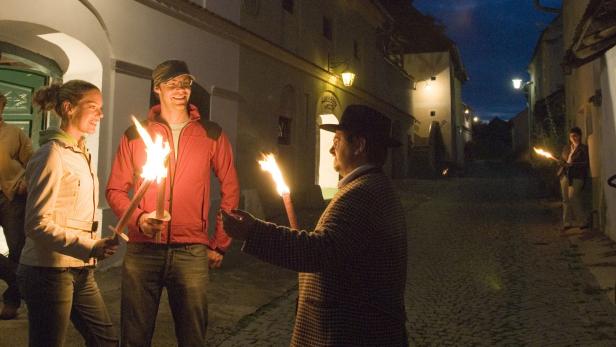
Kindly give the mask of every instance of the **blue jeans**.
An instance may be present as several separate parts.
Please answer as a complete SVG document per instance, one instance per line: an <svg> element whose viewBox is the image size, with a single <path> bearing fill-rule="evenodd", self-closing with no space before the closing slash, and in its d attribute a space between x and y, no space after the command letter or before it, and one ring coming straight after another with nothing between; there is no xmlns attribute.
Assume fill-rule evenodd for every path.
<svg viewBox="0 0 616 347"><path fill-rule="evenodd" d="M200 244L174 245L136 244L128 243L124 260L122 278L122 291L121 342L122 346L150 346L163 287L167 289L170 308L174 319L176 337L179 346L205 346L208 313L206 292L208 280L208 251L207 246Z"/></svg>
<svg viewBox="0 0 616 347"><path fill-rule="evenodd" d="M24 222L24 216L26 195L15 195L14 199L11 201L0 191L0 226L2 226L9 250L8 258L0 253L0 278L7 283L8 287L3 294L3 299L4 303L19 307L21 302L21 298L16 279L16 270L22 249L25 243Z"/></svg>
<svg viewBox="0 0 616 347"><path fill-rule="evenodd" d="M93 269L89 268L59 268L37 267L20 264L17 273L19 286L28 308L29 334L29 346L63 346L65 340L69 319L85 340L86 346L118 346L118 338L103 300L94 278Z"/></svg>

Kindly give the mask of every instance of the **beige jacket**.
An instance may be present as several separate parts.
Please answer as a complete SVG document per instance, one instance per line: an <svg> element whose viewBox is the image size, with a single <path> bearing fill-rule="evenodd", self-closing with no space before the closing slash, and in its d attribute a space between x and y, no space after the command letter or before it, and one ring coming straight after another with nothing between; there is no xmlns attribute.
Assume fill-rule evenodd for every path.
<svg viewBox="0 0 616 347"><path fill-rule="evenodd" d="M35 153L26 168L26 176L28 193L25 222L26 243L22 252L20 262L26 265L48 267L79 267L94 264L94 259L89 257L98 236L92 229L98 198L98 180L91 166L91 157L82 140L79 144L74 139L59 129L49 129L41 134L41 146Z"/></svg>
<svg viewBox="0 0 616 347"><path fill-rule="evenodd" d="M18 127L8 124L4 121L0 121L0 189L9 200L13 199L18 186L24 175L26 165L32 154L32 146L31 141L27 135Z"/></svg>

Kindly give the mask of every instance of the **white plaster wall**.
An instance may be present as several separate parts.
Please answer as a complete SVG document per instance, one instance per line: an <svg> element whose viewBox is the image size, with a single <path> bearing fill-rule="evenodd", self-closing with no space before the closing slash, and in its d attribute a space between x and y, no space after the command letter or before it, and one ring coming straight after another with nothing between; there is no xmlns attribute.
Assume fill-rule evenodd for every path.
<svg viewBox="0 0 616 347"><path fill-rule="evenodd" d="M405 56L405 69L408 73L416 78L416 88L412 93L412 115L420 121L416 129L416 134L422 137L428 137L432 121L438 121L441 126L441 130L446 149L449 156L453 155L452 148L452 126L455 126L452 116L452 101L451 72L450 61L448 52L409 54ZM436 111L435 117L430 115L430 111ZM435 76L436 80L432 81L430 76Z"/></svg>
<svg viewBox="0 0 616 347"><path fill-rule="evenodd" d="M186 23L181 20L133 1L110 0L91 0L103 17L108 28L113 48L114 58L149 68L153 68L162 61L169 59L181 59L186 61L193 75L195 75L200 84L209 87L214 85L237 92L238 86L238 72L239 46L228 40Z"/></svg>
<svg viewBox="0 0 616 347"><path fill-rule="evenodd" d="M101 125L99 140L90 142L89 146L98 148L99 179L103 188L106 183L112 159L124 130L130 125L128 115L134 112L142 118L146 116L149 103L150 80L115 73L111 67L115 59L152 69L159 63L168 59L184 59L200 84L209 90L213 85L235 93L239 88L239 48L237 44L186 23L181 20L133 1L113 0L90 0L106 26L107 33L94 14L78 1L70 0L3 0L0 20L23 21L50 28L49 32L62 32L78 40L94 52L102 64L102 88L104 99L105 117ZM221 123L230 136L235 139L238 102L219 102L213 96L212 117ZM240 1L209 0L206 6L224 17L235 21L239 19ZM22 29L22 37L17 37L13 43L46 56L53 50L48 43L36 39L33 33L26 37ZM101 207L106 207L103 189L101 189ZM58 62L66 68L66 56ZM10 33L2 31L2 39ZM45 33L38 30L36 34Z"/></svg>
<svg viewBox="0 0 616 347"><path fill-rule="evenodd" d="M603 98L602 109L603 118L602 127L602 141L601 148L602 162L601 175L604 181L616 173L616 157L614 156L616 144L616 47L614 47L606 52L601 77L602 94ZM606 211L605 220L605 232L612 240L616 240L616 189L604 184L603 187L603 193L605 200Z"/></svg>
<svg viewBox="0 0 616 347"><path fill-rule="evenodd" d="M218 15L236 23L239 23L240 15L240 0L189 0L192 2L217 14Z"/></svg>

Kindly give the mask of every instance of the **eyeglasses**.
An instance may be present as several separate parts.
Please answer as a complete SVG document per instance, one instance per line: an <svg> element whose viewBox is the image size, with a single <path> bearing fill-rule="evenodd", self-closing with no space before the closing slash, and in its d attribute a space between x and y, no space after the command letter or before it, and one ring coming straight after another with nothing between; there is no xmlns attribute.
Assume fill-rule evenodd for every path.
<svg viewBox="0 0 616 347"><path fill-rule="evenodd" d="M177 81L179 80L170 80L162 83L165 87L173 89L180 88L185 89L190 88L194 80L190 79L186 79L188 80Z"/></svg>

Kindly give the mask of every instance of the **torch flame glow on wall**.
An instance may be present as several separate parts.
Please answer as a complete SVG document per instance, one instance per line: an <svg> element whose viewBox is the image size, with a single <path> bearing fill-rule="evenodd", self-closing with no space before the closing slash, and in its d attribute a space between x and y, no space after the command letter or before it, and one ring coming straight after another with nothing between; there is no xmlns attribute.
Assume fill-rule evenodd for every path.
<svg viewBox="0 0 616 347"><path fill-rule="evenodd" d="M558 159L554 157L551 153L540 148L534 147L533 146L534 151L539 155L549 159L555 160L559 160Z"/></svg>
<svg viewBox="0 0 616 347"><path fill-rule="evenodd" d="M269 172L275 182L278 194L282 196L290 227L296 230L298 226L296 217L290 196L290 190L285 182L279 167L273 154L263 154L263 160L259 160L258 162L260 165L262 170Z"/></svg>

